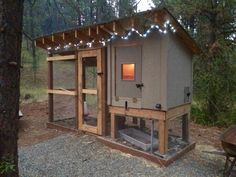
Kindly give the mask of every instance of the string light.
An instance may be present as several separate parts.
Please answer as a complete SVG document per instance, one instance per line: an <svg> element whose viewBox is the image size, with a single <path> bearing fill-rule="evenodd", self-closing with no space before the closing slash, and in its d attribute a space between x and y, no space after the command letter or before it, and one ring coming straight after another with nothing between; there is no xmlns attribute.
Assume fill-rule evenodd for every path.
<svg viewBox="0 0 236 177"><path fill-rule="evenodd" d="M146 30L143 34L139 32L139 31L132 27L128 32L127 34L123 36L119 36L120 38L124 40L128 40L135 32L139 37L144 38L148 37L149 34L155 30L162 34L167 34L168 32L168 28L171 32L175 33L176 31L175 27L171 24L169 20L166 20L163 25L163 29L162 29L157 25L152 24L149 29ZM95 42L95 40L93 40L84 44L84 41L80 40L79 43L71 45L73 44L71 42L67 44L62 47L60 45L54 48L55 51L62 49L60 48L68 49L72 47L76 47L77 48L86 46L90 48L92 47ZM106 39L99 40L98 43L99 43L103 46L105 46L107 42L108 43L112 41L112 40L118 37L118 33L114 32L110 38ZM51 47L46 48L49 50L52 50L53 48Z"/></svg>

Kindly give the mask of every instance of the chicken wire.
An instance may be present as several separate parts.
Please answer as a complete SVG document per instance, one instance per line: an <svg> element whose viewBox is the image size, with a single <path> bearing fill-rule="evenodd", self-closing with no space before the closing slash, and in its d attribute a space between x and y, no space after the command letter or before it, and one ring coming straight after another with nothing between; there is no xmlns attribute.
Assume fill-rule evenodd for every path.
<svg viewBox="0 0 236 177"><path fill-rule="evenodd" d="M76 126L76 116L75 101L76 97L72 96L62 95L54 95L53 98L53 122L61 125L66 127L75 128Z"/></svg>
<svg viewBox="0 0 236 177"><path fill-rule="evenodd" d="M76 79L75 81L76 75L75 70L76 64L75 66L75 61L71 61L72 60L68 61L57 61L53 62L53 89L62 89L73 90L75 89L75 85Z"/></svg>

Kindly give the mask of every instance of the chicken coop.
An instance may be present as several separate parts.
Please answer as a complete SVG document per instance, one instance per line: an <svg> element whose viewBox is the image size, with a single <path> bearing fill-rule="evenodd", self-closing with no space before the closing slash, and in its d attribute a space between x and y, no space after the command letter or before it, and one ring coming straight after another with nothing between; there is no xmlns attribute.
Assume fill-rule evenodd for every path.
<svg viewBox="0 0 236 177"><path fill-rule="evenodd" d="M189 121L192 97L192 57L201 52L195 42L166 8L159 8L112 21L68 30L39 37L35 39L36 45L48 51L48 98L49 112L48 127L78 132L79 131L95 134L101 142L113 148L135 155L141 156L150 160L167 165L179 156L193 148L195 144L189 140Z"/></svg>

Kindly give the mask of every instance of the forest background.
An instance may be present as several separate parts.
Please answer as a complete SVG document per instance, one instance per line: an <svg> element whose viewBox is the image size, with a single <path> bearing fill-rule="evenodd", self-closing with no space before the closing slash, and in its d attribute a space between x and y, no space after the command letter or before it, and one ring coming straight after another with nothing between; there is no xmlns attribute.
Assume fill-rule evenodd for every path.
<svg viewBox="0 0 236 177"><path fill-rule="evenodd" d="M236 52L235 48L236 44L236 0L200 0L196 1L188 0L150 0L145 3L151 8L156 8L164 6L172 13L181 24L197 42L202 51L201 55L194 57L193 67L194 71L194 90L192 110L192 120L197 123L212 126L228 126L236 123ZM46 60L47 52L35 47L33 39L39 36L72 28L77 28L86 25L108 21L137 13L140 8L140 3L145 4L144 0L25 0L24 5L22 53L21 65L23 66L21 73L21 102L43 101L47 99L46 89L47 87L47 65Z"/></svg>

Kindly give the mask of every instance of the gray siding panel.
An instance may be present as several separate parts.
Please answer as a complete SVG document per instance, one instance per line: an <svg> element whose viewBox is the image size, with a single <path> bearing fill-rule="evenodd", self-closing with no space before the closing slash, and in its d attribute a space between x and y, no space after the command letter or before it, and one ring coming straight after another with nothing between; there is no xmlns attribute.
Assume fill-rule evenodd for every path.
<svg viewBox="0 0 236 177"><path fill-rule="evenodd" d="M142 46L140 40L140 39L133 38L135 39L133 40L117 40L112 42L110 52L111 50L111 65L112 85L111 83L112 89L112 95L111 93L112 99L112 105L115 106L125 106L125 102L127 101L128 103L128 107L137 108L141 108L141 99L137 97L136 100L137 101L134 101L132 95L129 97L128 97L117 95L116 84L117 84L116 81L117 77L116 76L117 74L120 75L120 72L116 72L117 67L116 66L116 49L117 47L132 46L140 46L140 50L141 50ZM141 51L138 51L139 54ZM138 69L141 70L141 69L142 68ZM137 72L139 72L138 70Z"/></svg>
<svg viewBox="0 0 236 177"><path fill-rule="evenodd" d="M143 89L142 90L142 108L153 109L155 109L155 105L158 103L161 104L161 50L160 52L161 44L161 39L160 35L154 34L150 36L150 37L143 41L143 49L142 70L143 68L142 76L143 80L142 81L144 85Z"/></svg>
<svg viewBox="0 0 236 177"><path fill-rule="evenodd" d="M111 51L113 52L112 57L112 63L113 63L111 71L112 71L112 78L117 80L118 79L115 75L120 75L120 72L115 71L117 67L115 64L118 64L122 61L115 61L115 49L118 46L141 46L140 51L136 52L142 54L141 60L142 62L141 67L138 72L142 73L142 82L145 86L142 88L142 92L141 99L137 99L137 103L133 103L132 99L133 93L125 96L127 97L120 97L119 90L116 90L118 86L117 87L114 80L112 86L113 86L112 91L112 105L117 106L124 106L124 102L128 101L130 107L154 109L156 104L161 104L163 109L166 110L166 55L167 49L168 35L161 35L157 33L152 33L149 37L142 39L138 37L127 41L119 41L113 42ZM125 49L123 53L128 53ZM114 98L119 97L118 101ZM161 48L165 49L161 51ZM164 81L161 80L164 79Z"/></svg>
<svg viewBox="0 0 236 177"><path fill-rule="evenodd" d="M173 34L170 38L170 40L168 49L167 74L167 105L168 109L174 107L185 104L184 97L185 97L184 90L185 87L190 87L190 91L192 96L192 55L179 41ZM191 101L191 96L190 98L190 103Z"/></svg>
<svg viewBox="0 0 236 177"><path fill-rule="evenodd" d="M142 71L141 65L142 59L142 46L140 45L135 45L137 46L133 46L117 47L115 48L116 56L116 62L115 60L116 66L116 96L122 97L141 98L141 90L135 86L138 84L142 81L141 75ZM131 81L123 80L122 79L122 64L135 64L135 79Z"/></svg>

